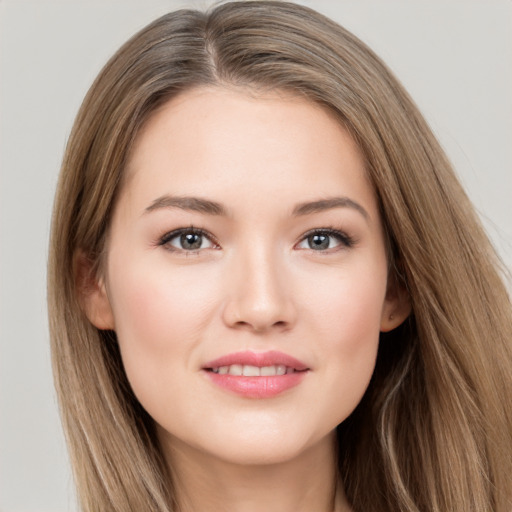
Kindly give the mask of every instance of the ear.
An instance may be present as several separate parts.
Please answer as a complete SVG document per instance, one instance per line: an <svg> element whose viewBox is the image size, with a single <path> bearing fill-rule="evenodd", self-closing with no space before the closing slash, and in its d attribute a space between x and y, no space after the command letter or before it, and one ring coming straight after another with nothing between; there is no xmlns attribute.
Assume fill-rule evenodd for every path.
<svg viewBox="0 0 512 512"><path fill-rule="evenodd" d="M78 250L74 256L74 270L76 287L80 304L89 321L97 328L103 330L114 330L115 326L113 313L107 293L105 283L103 278L96 275L93 263L83 250Z"/></svg>
<svg viewBox="0 0 512 512"><path fill-rule="evenodd" d="M383 332L389 332L402 324L411 312L411 305L408 292L405 287L399 282L395 276L390 276L388 283L385 300L383 305L380 330Z"/></svg>

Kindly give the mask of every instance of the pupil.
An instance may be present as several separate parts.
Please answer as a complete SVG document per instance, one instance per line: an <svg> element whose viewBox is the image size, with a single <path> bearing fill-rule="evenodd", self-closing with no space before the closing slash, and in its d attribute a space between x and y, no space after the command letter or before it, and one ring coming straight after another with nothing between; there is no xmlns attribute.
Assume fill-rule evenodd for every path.
<svg viewBox="0 0 512 512"><path fill-rule="evenodd" d="M325 249L329 248L329 235L316 234L309 237L309 247L315 250Z"/></svg>
<svg viewBox="0 0 512 512"><path fill-rule="evenodd" d="M181 244L184 249L199 249L202 244L202 235L191 233L181 235L180 240Z"/></svg>

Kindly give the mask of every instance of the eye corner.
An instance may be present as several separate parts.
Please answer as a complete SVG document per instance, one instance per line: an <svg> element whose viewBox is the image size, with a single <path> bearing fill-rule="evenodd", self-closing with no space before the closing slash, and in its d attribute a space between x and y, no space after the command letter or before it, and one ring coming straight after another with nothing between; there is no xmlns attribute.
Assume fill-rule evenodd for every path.
<svg viewBox="0 0 512 512"><path fill-rule="evenodd" d="M356 240L344 231L333 227L326 227L324 228L316 228L305 232L294 246L299 250L308 250L317 253L330 253L352 248L356 244ZM334 239L335 243L330 242Z"/></svg>
<svg viewBox="0 0 512 512"><path fill-rule="evenodd" d="M190 227L174 229L165 233L156 240L156 245L162 247L170 252L180 254L187 256L197 255L204 250L212 249L216 250L220 249L220 245L214 236L210 233L200 228ZM208 246L202 246L206 240ZM190 245L186 248L184 244ZM188 241L185 237L189 237ZM192 237L196 237L195 241ZM171 243L176 240L176 243Z"/></svg>

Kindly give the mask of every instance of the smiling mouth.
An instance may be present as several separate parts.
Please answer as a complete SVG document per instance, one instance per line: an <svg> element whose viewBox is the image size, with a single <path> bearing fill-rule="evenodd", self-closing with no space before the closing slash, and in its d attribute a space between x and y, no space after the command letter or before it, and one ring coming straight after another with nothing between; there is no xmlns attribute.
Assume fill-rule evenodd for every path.
<svg viewBox="0 0 512 512"><path fill-rule="evenodd" d="M279 351L256 352L250 351L243 351L225 355L204 365L203 370L220 375L242 376L249 377L263 377L282 376L305 371L311 369L301 361L289 355Z"/></svg>
<svg viewBox="0 0 512 512"><path fill-rule="evenodd" d="M232 365L222 366L211 368L207 368L206 370L217 374L224 375L252 377L284 376L283 375L306 371L307 370L298 370L292 367L288 367L284 365L275 365L259 367L257 366L251 365L232 364Z"/></svg>
<svg viewBox="0 0 512 512"><path fill-rule="evenodd" d="M274 397L299 385L311 369L300 361L286 354L276 351L271 351L263 353L257 353L250 351L246 351L227 355L210 362L202 368L212 383L229 392L246 398L261 399Z"/></svg>

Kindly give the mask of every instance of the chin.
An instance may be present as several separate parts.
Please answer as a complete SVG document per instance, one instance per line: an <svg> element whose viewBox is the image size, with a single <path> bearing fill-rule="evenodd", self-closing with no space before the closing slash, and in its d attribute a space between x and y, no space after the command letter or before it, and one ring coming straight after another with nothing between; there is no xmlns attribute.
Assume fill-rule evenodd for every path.
<svg viewBox="0 0 512 512"><path fill-rule="evenodd" d="M281 442L269 442L261 444L251 443L242 444L241 442L231 449L222 450L224 451L218 455L226 462L239 465L258 465L263 466L281 464L294 460L307 450L307 446L297 444L287 443L283 446L282 439Z"/></svg>
<svg viewBox="0 0 512 512"><path fill-rule="evenodd" d="M284 432L278 428L272 431L261 429L254 429L235 433L231 433L221 439L215 439L213 444L211 439L206 443L199 447L202 451L223 462L243 466L264 466L282 464L296 460L302 457L308 457L313 447L324 445L328 453L332 453L335 436L335 430L324 435L309 437L305 433L288 430Z"/></svg>

